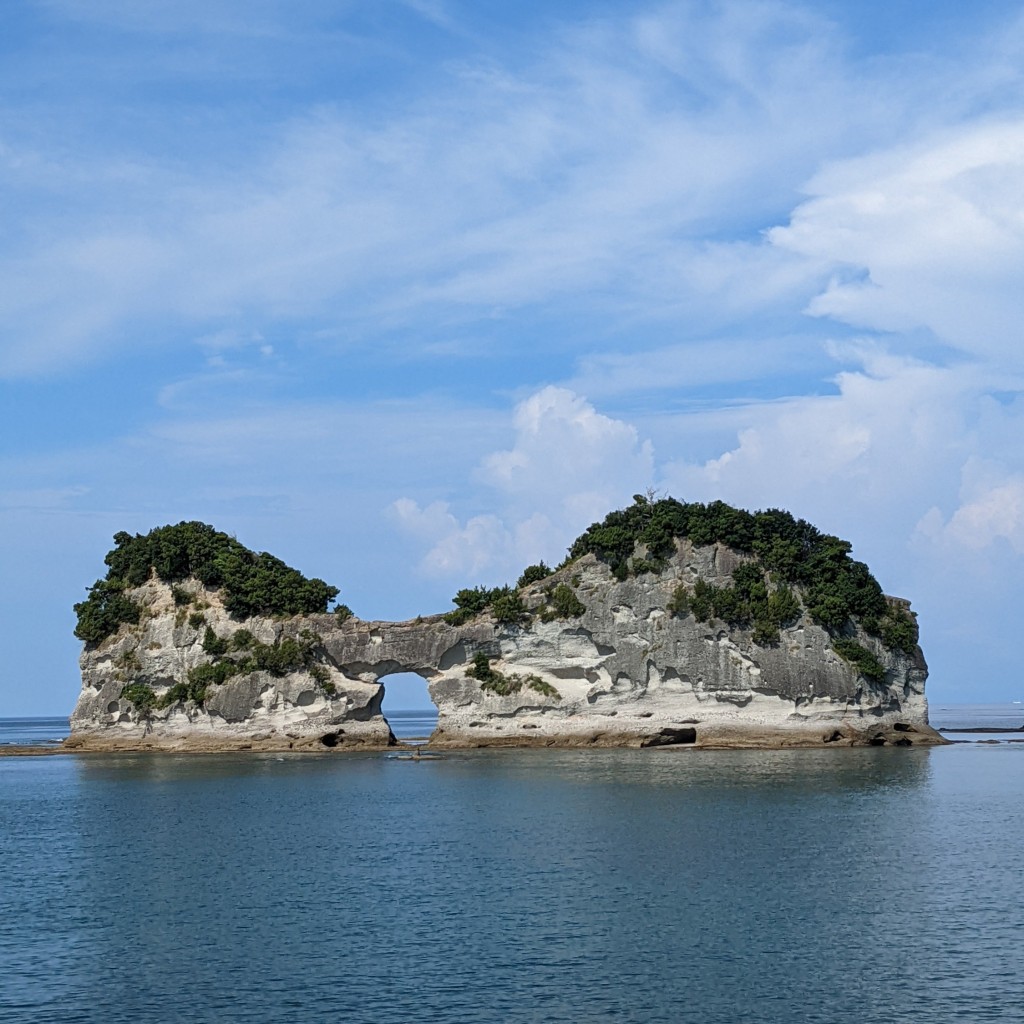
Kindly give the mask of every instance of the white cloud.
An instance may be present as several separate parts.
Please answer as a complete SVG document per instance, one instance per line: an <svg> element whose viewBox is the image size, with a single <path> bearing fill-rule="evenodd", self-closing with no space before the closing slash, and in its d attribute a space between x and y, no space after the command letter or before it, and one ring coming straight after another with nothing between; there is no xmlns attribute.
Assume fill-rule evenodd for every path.
<svg viewBox="0 0 1024 1024"><path fill-rule="evenodd" d="M807 294L806 262L782 251L783 244L816 265L848 257L829 245L823 226L839 215L809 203L771 247L749 245L758 227L774 222L824 156L841 157L865 145L888 146L918 116L916 87L846 63L824 23L786 5L735 3L719 6L671 4L632 16L590 20L548 40L531 64L452 63L442 83L370 117L312 101L251 137L238 130L244 160L219 132L188 139L188 159L131 150L63 153L43 182L13 181L12 208L23 210L17 246L0 249L0 308L6 328L0 374L47 372L113 349L235 329L238 322L300 321L311 330L366 332L421 323L427 313L470 319L488 318L497 309L563 302L597 317L679 317L723 323ZM160 5L161 18L189 25L199 8ZM992 195L991 184L962 180L963 204L979 206L971 189ZM118 1L98 10L115 24L129 5ZM267 3L259 16L273 21L284 9ZM59 9L87 14L90 5L65 4ZM821 311L843 311L836 296Z"/></svg>
<svg viewBox="0 0 1024 1024"><path fill-rule="evenodd" d="M920 536L946 550L959 548L962 552L980 552L995 545L999 541L1005 541L1017 555L1024 554L1024 471L1008 471L1006 467L975 457L964 465L960 504L947 520L937 506L929 509L918 525Z"/></svg>
<svg viewBox="0 0 1024 1024"><path fill-rule="evenodd" d="M513 417L516 439L511 449L492 452L481 461L477 477L490 488L501 515L474 516L461 523L446 503L434 503L422 508L409 497L398 500L392 510L403 528L431 546L420 566L427 573L455 576L465 572L516 575L526 565L543 559L558 560L562 551L579 531L650 484L655 467L651 442L641 440L634 426L598 413L584 398L564 388L546 387L518 404Z"/></svg>
<svg viewBox="0 0 1024 1024"><path fill-rule="evenodd" d="M750 505L807 499L820 506L883 500L889 503L898 495L909 497L964 445L962 413L958 413L964 393L978 387L971 375L893 357L868 347L860 350L863 369L842 371L836 378L837 394L799 397L782 402L749 406L734 410L739 445L700 465L683 462L672 463L665 469L665 481L687 492L720 496Z"/></svg>
<svg viewBox="0 0 1024 1024"><path fill-rule="evenodd" d="M391 508L399 527L431 545L421 564L421 569L431 575L446 577L460 576L465 577L492 570L495 565L503 566L508 564L513 548L512 536L496 516L490 515L471 517L463 524L450 512L448 503L434 502L423 508L409 498L397 500Z"/></svg>
<svg viewBox="0 0 1024 1024"><path fill-rule="evenodd" d="M527 504L539 503L543 508L559 497L570 514L604 514L610 497L626 489L641 490L649 482L653 469L653 451L649 442L640 440L634 426L598 413L586 399L567 389L549 385L517 405L514 416L517 443L509 450L492 453L483 461L480 477L505 495Z"/></svg>
<svg viewBox="0 0 1024 1024"><path fill-rule="evenodd" d="M808 187L815 197L797 207L789 225L769 232L772 244L837 270L829 286L810 303L809 312L881 331L908 331L924 327L945 343L982 358L997 358L1020 367L1024 313L1024 181L1024 119L972 123L932 137L831 166L816 177Z"/></svg>

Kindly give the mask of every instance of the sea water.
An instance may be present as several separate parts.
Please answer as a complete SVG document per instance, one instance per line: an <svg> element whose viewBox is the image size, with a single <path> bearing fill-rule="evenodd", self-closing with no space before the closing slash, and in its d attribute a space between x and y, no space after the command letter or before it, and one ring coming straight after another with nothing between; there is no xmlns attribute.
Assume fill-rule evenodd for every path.
<svg viewBox="0 0 1024 1024"><path fill-rule="evenodd" d="M500 750L445 754L440 759L400 760L385 753L294 755L108 755L0 758L0 1020L7 1022L478 1022L885 1022L1022 1021L1024 1002L1024 744L965 743L941 748L758 751L644 750Z"/></svg>

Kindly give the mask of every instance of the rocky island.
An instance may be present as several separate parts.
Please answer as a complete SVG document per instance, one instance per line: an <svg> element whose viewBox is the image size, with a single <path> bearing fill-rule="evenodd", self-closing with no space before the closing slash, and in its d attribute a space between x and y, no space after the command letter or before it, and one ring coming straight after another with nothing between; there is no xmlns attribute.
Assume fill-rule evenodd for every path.
<svg viewBox="0 0 1024 1024"><path fill-rule="evenodd" d="M927 724L926 668L909 602L885 596L866 566L850 557L851 545L777 509L750 513L716 501L708 505L637 496L630 507L612 513L577 539L560 567L529 566L514 586L459 590L453 611L404 622L362 621L342 604L329 612L338 590L199 522L160 527L143 536L120 533L105 560L109 570L77 607L83 683L65 749L276 750L383 748L396 743L381 709L384 677L400 671L424 676L440 717L430 747L523 746L653 746L736 747L910 745L944 742Z"/></svg>

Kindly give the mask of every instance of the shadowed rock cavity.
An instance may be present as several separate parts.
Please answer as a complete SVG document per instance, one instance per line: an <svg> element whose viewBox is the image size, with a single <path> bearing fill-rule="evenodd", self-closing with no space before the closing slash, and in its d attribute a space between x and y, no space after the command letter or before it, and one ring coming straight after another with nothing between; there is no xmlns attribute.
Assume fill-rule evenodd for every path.
<svg viewBox="0 0 1024 1024"><path fill-rule="evenodd" d="M647 738L641 743L641 747L647 747L690 744L695 744L697 736L696 729L692 727L681 727L679 728L666 728L661 730L655 735Z"/></svg>

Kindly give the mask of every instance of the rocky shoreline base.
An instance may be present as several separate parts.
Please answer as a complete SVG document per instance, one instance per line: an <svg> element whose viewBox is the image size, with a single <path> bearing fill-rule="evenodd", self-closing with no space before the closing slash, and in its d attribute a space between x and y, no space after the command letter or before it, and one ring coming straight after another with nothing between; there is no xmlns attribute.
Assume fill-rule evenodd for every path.
<svg viewBox="0 0 1024 1024"><path fill-rule="evenodd" d="M950 742L934 729L918 724L899 723L862 730L841 727L777 729L702 725L699 736L696 724L666 727L654 732L637 732L580 730L526 734L471 736L436 730L425 742L415 743L373 735L348 735L341 729L321 735L294 736L152 735L147 737L119 736L112 731L77 732L59 745L11 745L0 748L0 756L34 756L123 752L170 753L332 753L406 750L449 751L495 748L516 749L688 749L692 750L824 748L878 746L910 747L944 745Z"/></svg>

